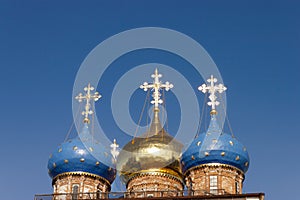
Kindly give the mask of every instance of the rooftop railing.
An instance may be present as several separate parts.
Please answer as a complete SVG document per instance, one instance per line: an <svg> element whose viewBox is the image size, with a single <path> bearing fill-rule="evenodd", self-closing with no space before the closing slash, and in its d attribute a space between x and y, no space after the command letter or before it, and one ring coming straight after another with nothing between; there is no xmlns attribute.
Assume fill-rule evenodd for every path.
<svg viewBox="0 0 300 200"><path fill-rule="evenodd" d="M51 194L47 194L35 195L34 200L78 200L95 199L93 200L101 199L105 199L128 198L149 198L172 197L182 197L205 196L222 195L226 194L224 189L220 189L208 192L204 190L198 190L194 191L188 190L181 191L163 190L155 191L151 190L147 190L127 192L107 192L85 193L69 193Z"/></svg>

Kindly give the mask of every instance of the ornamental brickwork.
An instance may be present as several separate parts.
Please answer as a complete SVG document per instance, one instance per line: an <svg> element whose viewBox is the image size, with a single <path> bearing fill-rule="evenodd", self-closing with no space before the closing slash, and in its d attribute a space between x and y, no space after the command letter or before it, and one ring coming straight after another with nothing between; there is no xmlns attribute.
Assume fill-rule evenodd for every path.
<svg viewBox="0 0 300 200"><path fill-rule="evenodd" d="M130 198L145 197L169 197L180 196L179 191L183 191L184 187L183 182L177 178L169 176L165 174L146 173L141 175L140 175L133 178L128 182L127 187L127 191L129 195Z"/></svg>
<svg viewBox="0 0 300 200"><path fill-rule="evenodd" d="M76 174L65 174L59 176L53 180L54 195L55 194L70 194L65 196L63 195L59 195L54 199L57 200L65 200L74 199L74 196L78 195L77 196L76 198L81 199L88 199L105 198L105 196L101 196L101 193L106 193L110 191L110 185L104 180L95 176L90 176L85 174L79 174L81 173Z"/></svg>
<svg viewBox="0 0 300 200"><path fill-rule="evenodd" d="M242 189L244 177L244 173L240 170L234 167L228 165L220 164L204 164L191 169L185 175L185 182L187 189L195 195L204 195L209 193L214 194L242 194Z"/></svg>

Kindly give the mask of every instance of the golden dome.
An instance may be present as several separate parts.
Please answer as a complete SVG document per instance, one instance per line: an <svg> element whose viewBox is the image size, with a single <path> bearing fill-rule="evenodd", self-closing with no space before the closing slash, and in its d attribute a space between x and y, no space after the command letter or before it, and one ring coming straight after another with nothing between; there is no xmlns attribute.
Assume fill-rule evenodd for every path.
<svg viewBox="0 0 300 200"><path fill-rule="evenodd" d="M124 146L118 157L117 167L120 172L122 180L126 183L134 177L147 173L157 173L170 176L176 178L182 179L182 175L179 161L181 152L183 145L179 142L175 140L172 136L165 131L161 125L158 114L160 110L156 109L154 111L154 117L149 130L140 137L134 139L130 142Z"/></svg>

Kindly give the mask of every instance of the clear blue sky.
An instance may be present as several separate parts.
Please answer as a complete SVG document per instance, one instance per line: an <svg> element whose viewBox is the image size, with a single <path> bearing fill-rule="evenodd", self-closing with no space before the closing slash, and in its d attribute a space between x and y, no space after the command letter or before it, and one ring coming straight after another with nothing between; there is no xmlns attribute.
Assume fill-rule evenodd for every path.
<svg viewBox="0 0 300 200"><path fill-rule="evenodd" d="M0 0L0 77L1 107L0 130L1 164L0 189L1 199L32 199L35 193L52 193L51 181L47 173L47 159L52 150L63 141L72 122L72 92L75 76L83 60L93 48L108 37L131 28L150 26L170 28L189 35L203 45L216 63L229 90L227 94L228 115L235 136L247 146L251 159L251 164L244 183L244 192L265 192L268 200L296 199L300 179L299 168L300 160L299 142L300 116L299 112L300 92L299 86L300 70L300 4L297 0L277 1L160 1L121 1L71 1L24 1ZM127 57L115 63L129 67L148 62L154 62L177 65L176 57L149 51ZM112 126L106 128L115 133L117 129ZM173 126L169 121L170 131ZM112 65L110 77L114 70ZM199 85L204 81L199 79Z"/></svg>

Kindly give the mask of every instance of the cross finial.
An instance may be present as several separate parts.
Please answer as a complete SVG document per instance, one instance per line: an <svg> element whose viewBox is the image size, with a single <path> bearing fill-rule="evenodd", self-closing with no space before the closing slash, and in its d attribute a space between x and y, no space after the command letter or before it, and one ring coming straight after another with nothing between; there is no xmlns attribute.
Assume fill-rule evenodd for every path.
<svg viewBox="0 0 300 200"><path fill-rule="evenodd" d="M142 89L145 91L146 91L149 89L153 90L153 94L152 95L153 99L151 102L153 105L154 103L154 109L156 110L160 109L158 107L158 105L163 103L163 101L164 100L160 99L161 95L160 91L161 89L165 89L167 91L172 88L173 88L173 84L172 84L168 82L163 83L159 80L162 76L162 75L158 73L158 69L156 67L154 74L151 75L151 76L153 79L154 80L152 84L145 82L139 87Z"/></svg>
<svg viewBox="0 0 300 200"><path fill-rule="evenodd" d="M111 149L111 151L110 151L113 157L113 161L116 161L116 159L119 154L119 150L118 149L119 145L116 143L116 139L114 139L113 143L110 145Z"/></svg>
<svg viewBox="0 0 300 200"><path fill-rule="evenodd" d="M211 115L215 115L217 114L216 107L217 106L221 103L215 99L217 99L216 92L222 93L223 92L227 90L227 88L222 84L220 84L216 85L217 79L213 77L213 75L211 75L211 77L206 81L211 84L209 85L203 84L197 88L199 89L197 90L203 91L201 92L206 93L207 92L211 94L209 96L210 102L207 103L207 104L212 107Z"/></svg>
<svg viewBox="0 0 300 200"><path fill-rule="evenodd" d="M84 114L84 118L83 122L85 123L89 123L90 121L88 117L90 115L94 113L92 112L94 111L90 110L91 106L90 101L96 101L101 98L101 95L97 92L96 92L93 94L91 94L91 90L92 91L95 89L89 83L88 86L84 88L85 94L84 96L82 93L77 94L79 95L74 98L78 100L78 102L82 102L84 99L86 103L85 105L85 109L82 113L83 116Z"/></svg>

